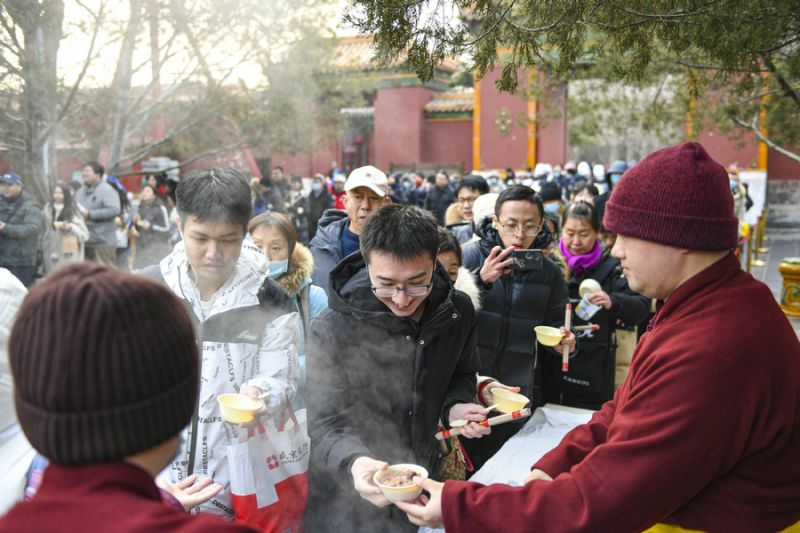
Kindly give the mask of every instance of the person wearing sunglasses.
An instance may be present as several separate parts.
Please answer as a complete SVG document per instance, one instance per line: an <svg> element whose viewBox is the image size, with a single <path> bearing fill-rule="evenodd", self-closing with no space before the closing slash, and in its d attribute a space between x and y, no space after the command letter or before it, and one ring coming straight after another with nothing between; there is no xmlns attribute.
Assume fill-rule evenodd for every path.
<svg viewBox="0 0 800 533"><path fill-rule="evenodd" d="M440 447L434 437L440 422L445 426L458 419L471 421L462 430L466 438L480 437L489 431L476 423L485 419L487 410L474 402L478 364L476 341L476 315L469 297L454 289L443 266L436 261L439 244L437 223L431 214L416 207L391 204L370 215L360 236L360 250L341 261L331 273L329 308L313 322L308 346L306 404L309 412L311 445L309 472L309 497L303 531L339 531L378 532L415 530L372 481L375 473L393 463L414 463L426 468L437 479L441 457Z"/></svg>

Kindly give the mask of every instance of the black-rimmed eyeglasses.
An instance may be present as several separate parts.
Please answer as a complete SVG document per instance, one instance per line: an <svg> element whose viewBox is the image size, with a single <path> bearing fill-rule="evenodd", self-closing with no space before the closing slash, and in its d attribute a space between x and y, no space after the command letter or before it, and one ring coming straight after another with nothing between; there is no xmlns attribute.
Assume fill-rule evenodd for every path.
<svg viewBox="0 0 800 533"><path fill-rule="evenodd" d="M426 295L433 284L432 282L424 285L392 286L379 286L370 285L370 287L376 296L386 298L393 298L401 292L405 292L409 297L418 297Z"/></svg>

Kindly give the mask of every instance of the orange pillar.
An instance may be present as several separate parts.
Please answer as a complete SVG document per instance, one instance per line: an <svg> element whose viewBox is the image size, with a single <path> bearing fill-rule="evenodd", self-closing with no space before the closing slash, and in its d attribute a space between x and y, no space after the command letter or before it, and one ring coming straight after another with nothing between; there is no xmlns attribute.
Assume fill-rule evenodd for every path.
<svg viewBox="0 0 800 533"><path fill-rule="evenodd" d="M768 163L768 145L764 142L759 142L758 151L758 166L759 170L767 171ZM767 132L765 124L767 115L767 112L764 106L768 103L770 98L768 94L765 94L761 99L761 103L762 107L759 114L759 119L760 131L764 137L767 137ZM766 83L770 74L767 73L762 74L765 85L765 92L768 87Z"/></svg>
<svg viewBox="0 0 800 533"><path fill-rule="evenodd" d="M535 90L538 86L538 70L534 67L528 71L528 111L527 134L528 138L527 159L527 166L532 169L535 167L537 160L537 133L536 115L538 103Z"/></svg>
<svg viewBox="0 0 800 533"><path fill-rule="evenodd" d="M474 93L473 116L473 170L478 170L481 168L480 149L480 136L481 130L480 126L481 122L480 108L481 96L481 80L476 78L474 82Z"/></svg>

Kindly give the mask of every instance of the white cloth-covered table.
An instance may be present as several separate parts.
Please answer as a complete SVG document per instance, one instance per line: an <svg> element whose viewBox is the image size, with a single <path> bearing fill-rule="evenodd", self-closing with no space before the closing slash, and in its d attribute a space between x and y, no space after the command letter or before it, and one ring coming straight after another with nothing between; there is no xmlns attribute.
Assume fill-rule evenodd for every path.
<svg viewBox="0 0 800 533"><path fill-rule="evenodd" d="M588 422L594 411L548 404L543 407L537 408L521 430L504 444L498 452L469 480L487 485L501 483L516 486L522 485L525 477L529 474L531 466L546 453L555 447L570 430L579 425ZM418 529L420 533L431 533L444 531L440 529L423 528Z"/></svg>

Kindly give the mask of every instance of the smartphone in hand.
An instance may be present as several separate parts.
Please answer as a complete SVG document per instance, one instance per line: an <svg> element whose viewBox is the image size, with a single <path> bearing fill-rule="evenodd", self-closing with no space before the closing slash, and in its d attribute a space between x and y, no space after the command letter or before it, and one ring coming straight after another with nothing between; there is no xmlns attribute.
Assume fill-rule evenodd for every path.
<svg viewBox="0 0 800 533"><path fill-rule="evenodd" d="M511 270L527 271L543 269L543 252L539 249L517 249L512 251L511 256L513 262L511 266Z"/></svg>

